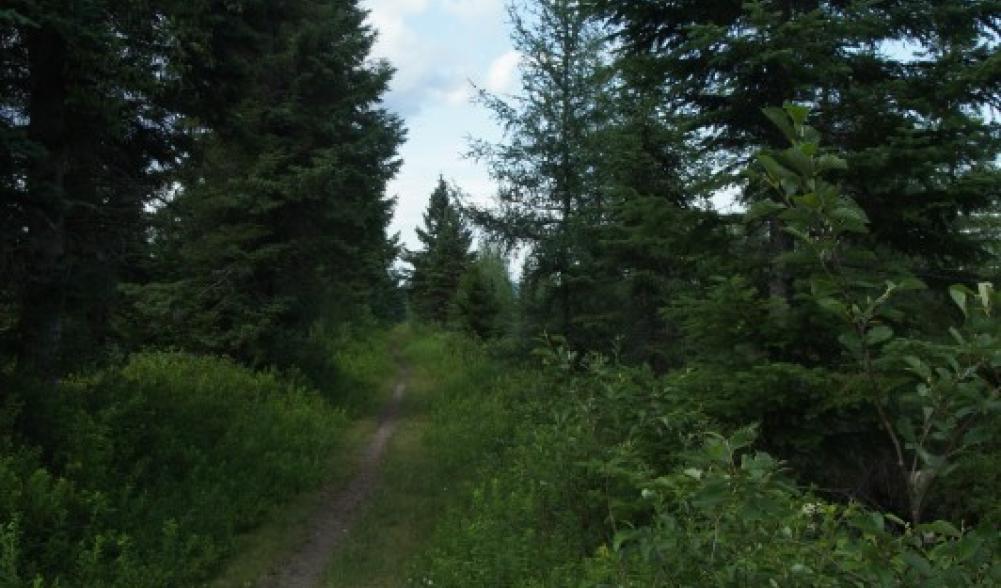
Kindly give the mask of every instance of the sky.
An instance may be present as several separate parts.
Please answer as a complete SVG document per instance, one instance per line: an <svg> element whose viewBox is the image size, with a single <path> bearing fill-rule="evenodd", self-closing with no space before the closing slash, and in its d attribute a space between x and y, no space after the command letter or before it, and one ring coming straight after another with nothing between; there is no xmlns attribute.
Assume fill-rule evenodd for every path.
<svg viewBox="0 0 1001 588"><path fill-rule="evenodd" d="M495 190L485 166L463 156L468 149L468 137L491 140L500 139L500 130L484 107L471 103L475 85L497 94L514 93L518 86L518 57L509 40L504 0L363 0L362 5L370 11L369 22L379 34L372 57L388 60L397 70L383 105L402 117L408 130L408 139L400 151L403 166L387 192L399 198L391 233L400 232L403 244L412 249L419 248L414 229L420 225L423 211L440 174L466 192L474 202L488 202Z"/></svg>

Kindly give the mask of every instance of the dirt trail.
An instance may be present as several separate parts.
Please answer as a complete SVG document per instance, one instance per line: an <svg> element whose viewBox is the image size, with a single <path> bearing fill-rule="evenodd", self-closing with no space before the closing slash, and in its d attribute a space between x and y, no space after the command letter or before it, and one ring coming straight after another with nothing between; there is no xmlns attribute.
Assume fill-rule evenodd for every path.
<svg viewBox="0 0 1001 588"><path fill-rule="evenodd" d="M398 373L392 397L380 416L378 429L365 447L360 460L359 471L347 486L333 483L322 490L321 508L312 518L312 528L307 539L292 555L258 582L258 588L317 588L335 551L356 521L378 482L383 454L398 425L401 402L409 382L409 367L403 362L398 353L394 353L398 367Z"/></svg>

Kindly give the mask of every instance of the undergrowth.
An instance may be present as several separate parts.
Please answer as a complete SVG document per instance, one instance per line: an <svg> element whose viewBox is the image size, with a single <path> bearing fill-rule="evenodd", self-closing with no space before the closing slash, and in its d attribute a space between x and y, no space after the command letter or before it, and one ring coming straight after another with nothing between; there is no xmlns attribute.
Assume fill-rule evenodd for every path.
<svg viewBox="0 0 1001 588"><path fill-rule="evenodd" d="M434 422L427 442L444 471L466 481L450 499L424 553L414 562L408 579L413 586L713 586L762 585L803 586L996 585L1001 579L996 528L964 529L942 521L913 526L896 517L849 503L835 503L798 485L787 465L758 448L758 426L736 427L707 416L690 400L700 382L654 376L649 370L615 365L597 356L582 358L556 347L543 350L544 368L506 368L498 377L432 397ZM487 359L482 348L458 338L441 336L422 344L448 347L441 355L457 371Z"/></svg>
<svg viewBox="0 0 1001 588"><path fill-rule="evenodd" d="M225 359L170 353L135 354L124 365L50 384L3 375L4 402L0 422L0 586L158 587L194 585L209 578L233 549L236 537L261 523L273 509L328 478L331 457L348 422L348 414L367 412L380 400L375 391L390 363L381 337L331 342L336 378L318 391L296 372L254 372Z"/></svg>

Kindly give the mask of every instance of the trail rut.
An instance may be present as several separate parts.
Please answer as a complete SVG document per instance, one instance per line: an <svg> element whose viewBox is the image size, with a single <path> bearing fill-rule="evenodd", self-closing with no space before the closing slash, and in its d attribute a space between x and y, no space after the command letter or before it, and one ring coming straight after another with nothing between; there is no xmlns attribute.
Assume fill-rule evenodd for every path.
<svg viewBox="0 0 1001 588"><path fill-rule="evenodd" d="M401 403L408 387L410 374L409 368L396 352L396 360L398 372L391 399L381 413L378 428L364 448L360 461L359 471L346 487L341 484L332 483L321 491L321 507L314 515L307 540L290 556L258 582L258 588L314 588L318 586L333 555L359 517L372 493L378 484L385 450L399 423Z"/></svg>

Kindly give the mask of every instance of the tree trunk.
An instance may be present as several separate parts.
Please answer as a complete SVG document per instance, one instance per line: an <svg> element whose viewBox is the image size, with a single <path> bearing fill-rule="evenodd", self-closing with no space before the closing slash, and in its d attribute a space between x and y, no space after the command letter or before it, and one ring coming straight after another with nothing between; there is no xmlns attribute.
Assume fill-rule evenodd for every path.
<svg viewBox="0 0 1001 588"><path fill-rule="evenodd" d="M67 50L65 40L59 32L47 25L26 33L30 72L30 97L28 105L28 136L38 151L29 167L27 176L28 200L26 209L28 242L29 275L23 289L19 327L20 344L19 355L21 365L47 376L56 376L62 339L66 276L65 258L66 252L64 185L68 162L66 139L66 115L67 87L66 80Z"/></svg>

